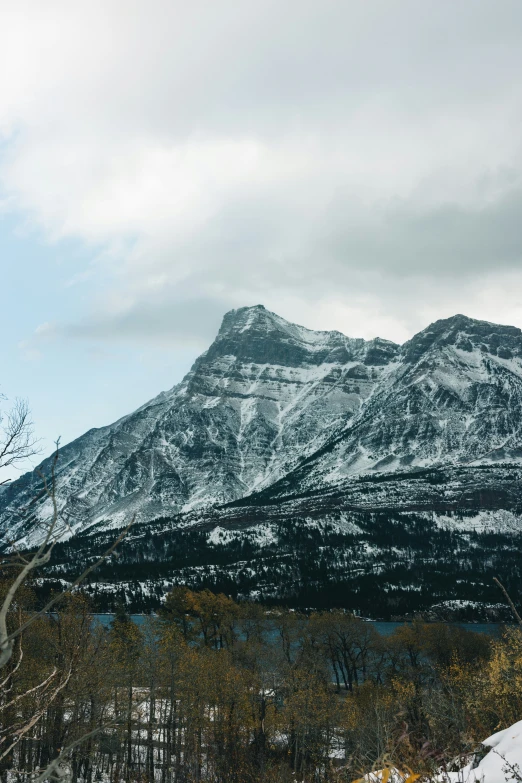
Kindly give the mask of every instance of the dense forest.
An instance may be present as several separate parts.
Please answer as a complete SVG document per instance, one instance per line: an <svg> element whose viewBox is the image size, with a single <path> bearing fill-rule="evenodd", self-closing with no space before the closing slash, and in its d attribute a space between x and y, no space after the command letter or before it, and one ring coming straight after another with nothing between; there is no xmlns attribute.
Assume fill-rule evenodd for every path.
<svg viewBox="0 0 522 783"><path fill-rule="evenodd" d="M307 613L249 602L237 602L223 594L177 587L170 592L158 615L146 617L137 625L120 605L109 628L95 620L89 599L80 592L64 597L55 612L38 617L17 640L10 661L2 670L0 766L1 781L27 781L61 753L61 779L89 783L204 783L255 783L262 781L352 781L373 769L397 768L405 781L453 767L486 736L515 722L522 713L522 634L519 628L507 628L496 637L473 633L456 625L416 622L400 625L390 637L381 636L372 625L340 609ZM7 618L13 629L34 611L37 599L29 588L22 588Z"/></svg>
<svg viewBox="0 0 522 783"><path fill-rule="evenodd" d="M195 590L210 589L243 601L254 598L268 605L284 604L296 608L345 608L372 619L399 620L432 610L433 606L454 599L462 602L461 620L507 620L509 615L497 609L502 596L492 578L498 575L512 595L522 594L520 563L521 536L518 530L470 530L465 516L454 517L452 525L441 527L428 513L390 511L349 513L350 526L338 520L345 512L337 512L336 518L311 524L305 515L270 522L270 539L261 539L247 528L225 528L222 542L209 527L183 527L178 518L157 520L153 523L135 523L114 554L104 560L84 585L98 611L114 611L117 601L125 602L132 612L157 611L165 593L174 584L185 584ZM45 577L45 590L60 589L111 546L114 531L101 528L82 538L76 536L55 545L51 564L40 573ZM484 605L479 616L476 601ZM473 602L466 615L465 602ZM450 619L442 612L439 619ZM495 614L488 615L488 605Z"/></svg>

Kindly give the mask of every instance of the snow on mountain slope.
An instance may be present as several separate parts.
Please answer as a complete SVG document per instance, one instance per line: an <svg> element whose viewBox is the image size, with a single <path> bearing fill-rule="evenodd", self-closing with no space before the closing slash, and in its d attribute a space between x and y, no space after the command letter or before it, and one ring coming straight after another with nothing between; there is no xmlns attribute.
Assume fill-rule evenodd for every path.
<svg viewBox="0 0 522 783"><path fill-rule="evenodd" d="M397 474L402 496L407 485L399 475L424 467L496 465L522 463L522 333L518 328L477 321L460 315L434 323L399 348L390 341L351 339L338 332L317 332L289 323L260 305L227 312L215 341L197 360L183 382L112 425L88 433L62 449L58 466L58 499L68 536L93 526L118 527L136 513L138 522L176 515L244 499L246 504L278 503L280 498L328 492L333 488L352 494L346 483L361 475ZM41 483L37 470L16 481L0 495L0 526L5 538L32 542L40 533L24 512ZM384 495L377 503L386 505L386 492L398 493L398 483L382 485ZM49 501L35 506L38 519L49 515ZM48 475L49 459L39 468ZM476 473L477 492L483 477Z"/></svg>
<svg viewBox="0 0 522 783"><path fill-rule="evenodd" d="M434 323L402 346L395 359L384 369L379 383L358 412L344 429L274 487L273 494L305 491L342 482L345 478L367 472L390 472L443 464L479 464L522 461L522 333L518 328L491 324L457 315Z"/></svg>
<svg viewBox="0 0 522 783"><path fill-rule="evenodd" d="M393 360L399 347L385 340L350 339L338 332L317 332L294 325L258 306L227 312L215 341L197 361L182 383L108 427L92 430L62 449L58 463L57 494L67 536L104 519L109 526L120 525L134 513L140 521L216 503L222 503L248 494L279 479L303 457L322 446L334 430L346 426L375 388L388 364ZM40 535L23 512L42 485L37 470L12 483L0 497L0 526L6 539L33 541ZM35 507L38 518L46 518L51 506L48 500ZM48 475L50 460L46 460L38 469Z"/></svg>
<svg viewBox="0 0 522 783"><path fill-rule="evenodd" d="M70 581L114 541L114 529L136 514L136 522L113 558L101 565L88 589L110 608L109 598L124 586L127 600L140 611L156 607L170 584L184 583L246 597L307 606L345 606L369 616L391 618L433 609L438 618L449 600L468 607L470 616L493 620L491 610L499 600L493 576L499 576L509 591L519 594L522 527L522 333L514 327L499 326L458 316L433 324L399 348L390 342L350 339L337 332L314 332L292 324L258 306L228 312L214 343L196 362L182 383L112 425L89 433L62 449L58 466L58 496L67 540L57 545L45 579ZM26 475L0 493L0 525L5 539L30 544L42 534L36 523L49 512L49 503L32 506L33 520L24 513L40 484L37 472ZM40 468L49 474L49 459Z"/></svg>

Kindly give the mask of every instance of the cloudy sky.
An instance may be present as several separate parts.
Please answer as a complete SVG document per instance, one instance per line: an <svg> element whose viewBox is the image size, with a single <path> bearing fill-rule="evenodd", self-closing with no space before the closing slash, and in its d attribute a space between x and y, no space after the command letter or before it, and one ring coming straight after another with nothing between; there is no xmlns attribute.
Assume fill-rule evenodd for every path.
<svg viewBox="0 0 522 783"><path fill-rule="evenodd" d="M177 381L214 336L225 310L261 302L284 317L313 328L338 329L352 336L382 336L401 342L431 321L460 312L483 319L522 326L522 7L520 0L191 0L4 0L0 5L0 231L2 359L1 392L28 397L46 450L59 433L66 440L117 418Z"/></svg>

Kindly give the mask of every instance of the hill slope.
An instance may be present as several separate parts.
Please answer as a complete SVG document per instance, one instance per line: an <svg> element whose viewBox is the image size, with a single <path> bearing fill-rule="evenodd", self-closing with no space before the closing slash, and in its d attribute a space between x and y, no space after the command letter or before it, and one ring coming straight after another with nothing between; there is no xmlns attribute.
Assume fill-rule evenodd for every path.
<svg viewBox="0 0 522 783"><path fill-rule="evenodd" d="M340 483L347 477L369 472L390 472L428 466L512 463L520 463L522 459L522 334L519 328L492 324L458 316L434 323L403 345L383 373L371 396L352 420L296 469L267 491L264 496L273 498L290 493L299 493Z"/></svg>
<svg viewBox="0 0 522 783"><path fill-rule="evenodd" d="M121 546L119 557L104 564L88 588L107 609L118 594L137 608L152 608L174 581L223 590L233 594L306 605L344 605L374 616L389 617L451 605L467 608L499 601L492 577L499 574L513 594L522 593L520 554L522 544L522 333L518 328L484 323L460 315L434 323L400 347L388 341L351 339L337 332L314 332L289 323L260 306L228 312L213 345L198 359L182 383L111 426L89 432L61 451L57 484L62 516L70 525L46 579L68 579L112 541L114 529L136 513L136 525ZM31 543L40 533L22 511L34 496L40 481L36 472L22 477L0 495L0 523L5 539ZM48 515L48 503L35 504L35 517Z"/></svg>
<svg viewBox="0 0 522 783"><path fill-rule="evenodd" d="M351 420L378 382L386 365L394 358L398 346L383 340L351 339L337 332L315 332L289 323L259 306L232 311L226 315L215 341L197 361L181 383L112 425L89 432L62 449L58 463L57 492L63 519L76 534L86 530L92 524L106 519L108 526L121 524L134 513L139 521L239 498L280 478L304 456L321 446L331 433ZM0 527L10 539L21 539L30 530L19 510L28 506L40 487L39 472L49 473L50 460L12 484L0 495ZM49 502L37 506L37 515L42 519L51 511Z"/></svg>

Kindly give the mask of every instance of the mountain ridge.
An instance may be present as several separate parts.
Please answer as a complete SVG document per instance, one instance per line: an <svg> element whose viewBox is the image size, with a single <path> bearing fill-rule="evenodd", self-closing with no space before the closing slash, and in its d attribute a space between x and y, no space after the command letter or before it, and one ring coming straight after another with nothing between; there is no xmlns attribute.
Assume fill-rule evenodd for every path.
<svg viewBox="0 0 522 783"><path fill-rule="evenodd" d="M170 530L235 526L240 519L263 539L264 519L294 519L297 539L312 524L339 525L337 519L376 514L434 514L434 520L456 513L485 515L494 527L504 512L518 530L520 481L508 489L510 469L515 477L522 462L522 333L519 328L483 322L460 314L432 323L400 346L384 339L350 338L337 331L314 331L292 323L258 305L227 312L215 339L179 383L108 426L91 430L61 449L57 472L57 496L66 538L94 542L124 524L135 514L138 526L161 541L162 519L171 519ZM6 544L14 539L21 546L34 544L38 536L37 524L50 515L49 500L36 504L32 518L23 514L41 485L37 469L7 487L0 497L0 527ZM40 468L48 472L51 457Z"/></svg>
<svg viewBox="0 0 522 783"><path fill-rule="evenodd" d="M318 332L290 323L259 305L227 312L216 337L180 383L108 426L90 430L61 450L57 470L57 496L65 534L44 582L52 586L52 578L68 580L108 547L117 529L136 515L135 525L120 546L118 560L111 559L85 589L106 609L116 595L139 610L154 608L172 583L223 590L236 596L309 605L347 606L373 616L395 616L452 599L493 601L491 574L500 575L511 590L522 591L518 552L522 546L522 330L457 315L434 322L400 346L384 339L350 338L339 332ZM37 541L38 525L50 514L49 501L34 504L31 518L24 514L42 483L37 470L20 478L0 494L0 526L7 548L11 540L28 547ZM48 473L52 458L40 466Z"/></svg>
<svg viewBox="0 0 522 783"><path fill-rule="evenodd" d="M227 312L214 342L195 362L183 381L112 424L89 432L62 448L57 473L60 507L75 533L81 528L81 517L89 516L89 524L105 515L121 522L126 515L144 512L150 518L168 509L172 514L205 503L224 502L248 492L285 472L306 450L320 444L328 431L346 422L373 387L382 369L398 348L392 342L348 338L338 332L315 332L290 323L260 306ZM19 508L27 505L39 485L38 470L48 468L49 460L11 485L0 501L0 526L16 535L24 529L21 518L15 519ZM49 510L44 503L38 510L41 517Z"/></svg>

